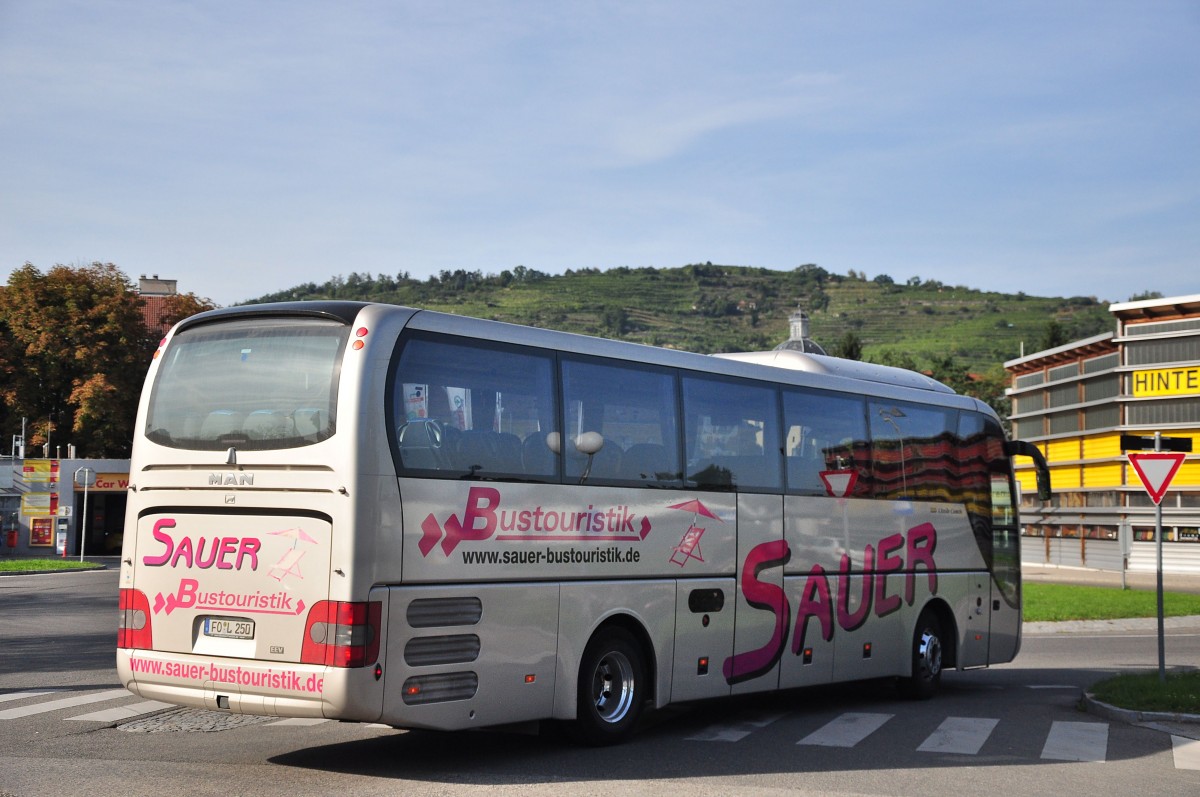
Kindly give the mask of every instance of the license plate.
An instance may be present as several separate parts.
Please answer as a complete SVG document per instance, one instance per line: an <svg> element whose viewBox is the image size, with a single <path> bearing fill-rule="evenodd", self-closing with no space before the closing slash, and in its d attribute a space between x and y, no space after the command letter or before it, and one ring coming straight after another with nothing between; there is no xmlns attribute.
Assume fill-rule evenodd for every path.
<svg viewBox="0 0 1200 797"><path fill-rule="evenodd" d="M208 636L238 639L253 639L255 625L253 620L237 618L219 618L211 617L204 620L204 634Z"/></svg>

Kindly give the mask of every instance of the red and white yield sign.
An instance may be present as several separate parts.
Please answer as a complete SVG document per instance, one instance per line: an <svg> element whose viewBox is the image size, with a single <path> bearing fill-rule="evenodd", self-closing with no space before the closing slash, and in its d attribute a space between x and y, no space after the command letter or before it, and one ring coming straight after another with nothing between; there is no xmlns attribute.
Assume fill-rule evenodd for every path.
<svg viewBox="0 0 1200 797"><path fill-rule="evenodd" d="M1185 453L1167 452L1128 453L1129 460L1152 500L1156 505L1160 504L1174 477L1180 468L1186 457Z"/></svg>
<svg viewBox="0 0 1200 797"><path fill-rule="evenodd" d="M819 472L828 494L833 497L843 498L850 494L853 490L857 480L857 472L853 470L832 470Z"/></svg>

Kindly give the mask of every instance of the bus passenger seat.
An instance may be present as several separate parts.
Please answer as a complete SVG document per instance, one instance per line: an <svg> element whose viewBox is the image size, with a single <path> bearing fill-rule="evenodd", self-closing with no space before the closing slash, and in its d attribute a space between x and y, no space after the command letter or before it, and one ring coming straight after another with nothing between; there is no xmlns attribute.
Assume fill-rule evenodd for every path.
<svg viewBox="0 0 1200 797"><path fill-rule="evenodd" d="M531 432L522 443L522 459L525 474L552 475L555 471L555 454L548 446L545 432Z"/></svg>
<svg viewBox="0 0 1200 797"><path fill-rule="evenodd" d="M225 435L242 433L244 414L233 410L217 410L209 413L201 425L200 438L208 440L216 440Z"/></svg>
<svg viewBox="0 0 1200 797"><path fill-rule="evenodd" d="M610 440L594 455L590 474L591 478L612 479L622 478L622 465L623 451L618 445Z"/></svg>
<svg viewBox="0 0 1200 797"><path fill-rule="evenodd" d="M469 471L473 474L479 472L490 474L497 470L498 456L495 442L492 438L493 433L477 430L464 430L458 438L454 450L454 460L458 469Z"/></svg>
<svg viewBox="0 0 1200 797"><path fill-rule="evenodd" d="M639 443L631 446L624 453L622 460L622 476L627 479L639 481L658 481L662 479L670 480L674 478L669 469L667 455L665 447L659 444Z"/></svg>
<svg viewBox="0 0 1200 797"><path fill-rule="evenodd" d="M523 472L522 449L522 443L519 437L511 433L504 432L495 434L496 440L497 465L498 469L506 473L514 474Z"/></svg>
<svg viewBox="0 0 1200 797"><path fill-rule="evenodd" d="M323 429L321 417L321 410L316 408L299 408L293 414L293 421L297 435L304 438L315 438Z"/></svg>
<svg viewBox="0 0 1200 797"><path fill-rule="evenodd" d="M414 419L400 426L397 433L401 459L404 468L421 469L441 469L444 465L441 448L443 443L443 430L437 422L430 419Z"/></svg>
<svg viewBox="0 0 1200 797"><path fill-rule="evenodd" d="M288 418L280 412L272 410L256 410L247 417L242 429L251 440L260 440L277 439L290 436L290 431Z"/></svg>

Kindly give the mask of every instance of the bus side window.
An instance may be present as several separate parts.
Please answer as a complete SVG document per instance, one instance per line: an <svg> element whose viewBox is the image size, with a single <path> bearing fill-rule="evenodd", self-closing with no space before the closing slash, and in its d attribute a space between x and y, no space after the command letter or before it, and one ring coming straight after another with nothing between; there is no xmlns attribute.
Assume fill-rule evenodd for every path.
<svg viewBox="0 0 1200 797"><path fill-rule="evenodd" d="M399 471L444 478L511 479L547 481L557 480L557 460L545 441L555 430L553 359L537 350L435 334L414 334L405 341L397 364L390 403L395 454ZM539 453L529 439L542 442L544 450Z"/></svg>
<svg viewBox="0 0 1200 797"><path fill-rule="evenodd" d="M563 359L562 370L565 429L563 452L565 481L575 483L670 487L679 486L681 469L678 463L678 425L676 420L675 379L670 371L622 362L593 359ZM580 452L574 442L585 433L598 433L604 442L591 457Z"/></svg>
<svg viewBox="0 0 1200 797"><path fill-rule="evenodd" d="M873 476L878 498L958 501L954 474L958 471L957 414L954 410L890 401L871 401L868 409L872 447Z"/></svg>
<svg viewBox="0 0 1200 797"><path fill-rule="evenodd" d="M782 488L780 438L778 421L777 392L774 388L754 384L688 376L683 379L687 476L687 484L701 488L775 492Z"/></svg>
<svg viewBox="0 0 1200 797"><path fill-rule="evenodd" d="M798 389L786 389L783 394L787 490L791 494L824 496L830 494L821 473L853 471L856 476L850 496L862 497L870 495L869 445L865 420L865 402L860 398L844 394Z"/></svg>
<svg viewBox="0 0 1200 797"><path fill-rule="evenodd" d="M965 501L977 543L1003 598L1012 606L1018 605L1020 572L1019 534L1010 461L1005 451L1003 430L995 419L981 413L963 412L960 417L958 432Z"/></svg>

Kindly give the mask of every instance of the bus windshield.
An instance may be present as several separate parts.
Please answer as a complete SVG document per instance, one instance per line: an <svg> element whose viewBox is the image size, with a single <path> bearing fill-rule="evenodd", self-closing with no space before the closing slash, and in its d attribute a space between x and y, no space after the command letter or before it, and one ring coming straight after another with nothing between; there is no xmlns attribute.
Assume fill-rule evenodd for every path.
<svg viewBox="0 0 1200 797"><path fill-rule="evenodd" d="M171 448L198 450L221 450L231 447L250 450L293 448L319 442L335 434L336 424L337 382L349 328L337 322L309 319L259 319L193 327L178 332L165 351L151 394L145 428L148 439Z"/></svg>

